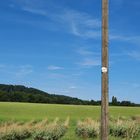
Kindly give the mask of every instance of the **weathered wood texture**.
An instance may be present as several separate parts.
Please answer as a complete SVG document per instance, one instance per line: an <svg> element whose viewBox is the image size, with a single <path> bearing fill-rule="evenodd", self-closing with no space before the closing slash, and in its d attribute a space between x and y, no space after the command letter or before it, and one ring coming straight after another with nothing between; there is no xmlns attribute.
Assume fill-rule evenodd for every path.
<svg viewBox="0 0 140 140"><path fill-rule="evenodd" d="M101 140L108 140L108 0L102 0L102 67L103 67L107 68L107 72L102 72L102 95L101 112Z"/></svg>

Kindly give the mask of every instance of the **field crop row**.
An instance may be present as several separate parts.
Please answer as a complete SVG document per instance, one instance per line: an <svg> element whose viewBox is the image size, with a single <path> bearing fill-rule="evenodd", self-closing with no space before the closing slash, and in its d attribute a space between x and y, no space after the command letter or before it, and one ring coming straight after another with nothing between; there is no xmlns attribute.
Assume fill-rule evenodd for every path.
<svg viewBox="0 0 140 140"><path fill-rule="evenodd" d="M86 117L87 118L90 118L94 120L99 121L100 119L100 106L91 106L71 105L66 105L46 104L40 104L20 103L7 103L1 102L0 105L0 119L1 123L9 121L11 121L23 123L30 122L31 120L40 121L44 120L47 116L47 119L51 122L57 117L59 118L61 122L64 122L67 117L71 118L70 119L68 130L67 132L61 140L81 140L81 137L77 136L75 132L75 131L77 127L77 122L80 121L84 121ZM121 118L123 120L128 120L132 118L133 120L137 119L138 121L140 114L140 108L138 107L109 107L110 117L111 115L110 120L116 120L117 122L117 118ZM111 137L111 134L109 140L122 140L122 138L116 138L112 135ZM98 139L97 140L100 138L98 137L94 139ZM136 139L139 140L140 138ZM90 138L87 139L90 140Z"/></svg>

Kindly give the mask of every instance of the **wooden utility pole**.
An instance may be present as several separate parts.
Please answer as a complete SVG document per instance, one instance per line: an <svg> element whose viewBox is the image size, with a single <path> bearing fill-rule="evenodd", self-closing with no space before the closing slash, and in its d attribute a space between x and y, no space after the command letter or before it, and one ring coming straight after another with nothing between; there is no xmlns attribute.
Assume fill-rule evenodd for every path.
<svg viewBox="0 0 140 140"><path fill-rule="evenodd" d="M101 140L108 140L108 0L102 0L102 91L101 112Z"/></svg>

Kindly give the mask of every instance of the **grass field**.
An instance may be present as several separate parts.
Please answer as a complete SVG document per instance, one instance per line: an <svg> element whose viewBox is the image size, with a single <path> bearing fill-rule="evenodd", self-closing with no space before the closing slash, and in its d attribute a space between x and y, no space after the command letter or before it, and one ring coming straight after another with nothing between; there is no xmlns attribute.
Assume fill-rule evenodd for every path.
<svg viewBox="0 0 140 140"><path fill-rule="evenodd" d="M52 120L56 118L57 117L61 119L61 120L65 120L68 117L70 117L70 125L69 129L67 133L63 138L63 140L81 140L75 136L74 131L76 124L76 123L78 120L82 120L88 117L98 120L100 119L100 107L98 106L91 106L71 105L64 105L44 104L40 104L20 103L8 103L0 102L0 121L8 121L12 120L17 121L24 121L37 120L41 120L47 118L50 120ZM117 118L121 116L128 118L129 118L133 116L139 116L140 114L140 108L138 107L111 107L109 108L110 112L110 116L112 116L115 118ZM117 138L118 139L113 138L109 138L112 140L120 140Z"/></svg>

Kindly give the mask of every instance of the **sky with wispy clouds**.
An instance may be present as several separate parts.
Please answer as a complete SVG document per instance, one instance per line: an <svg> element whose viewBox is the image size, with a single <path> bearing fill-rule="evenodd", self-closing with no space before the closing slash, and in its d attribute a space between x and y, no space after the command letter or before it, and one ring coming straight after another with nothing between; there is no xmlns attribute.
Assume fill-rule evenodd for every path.
<svg viewBox="0 0 140 140"><path fill-rule="evenodd" d="M101 92L101 0L5 0L7 1L1 0L0 3L0 83L7 84L25 85L25 86L37 88L54 94L61 94L76 97L83 99L89 99L100 100ZM140 0L131 1L133 0L110 0L109 5L109 88L110 99L114 95L120 100L130 100L137 103L140 103L140 27L140 11L139 13L140 5Z"/></svg>

